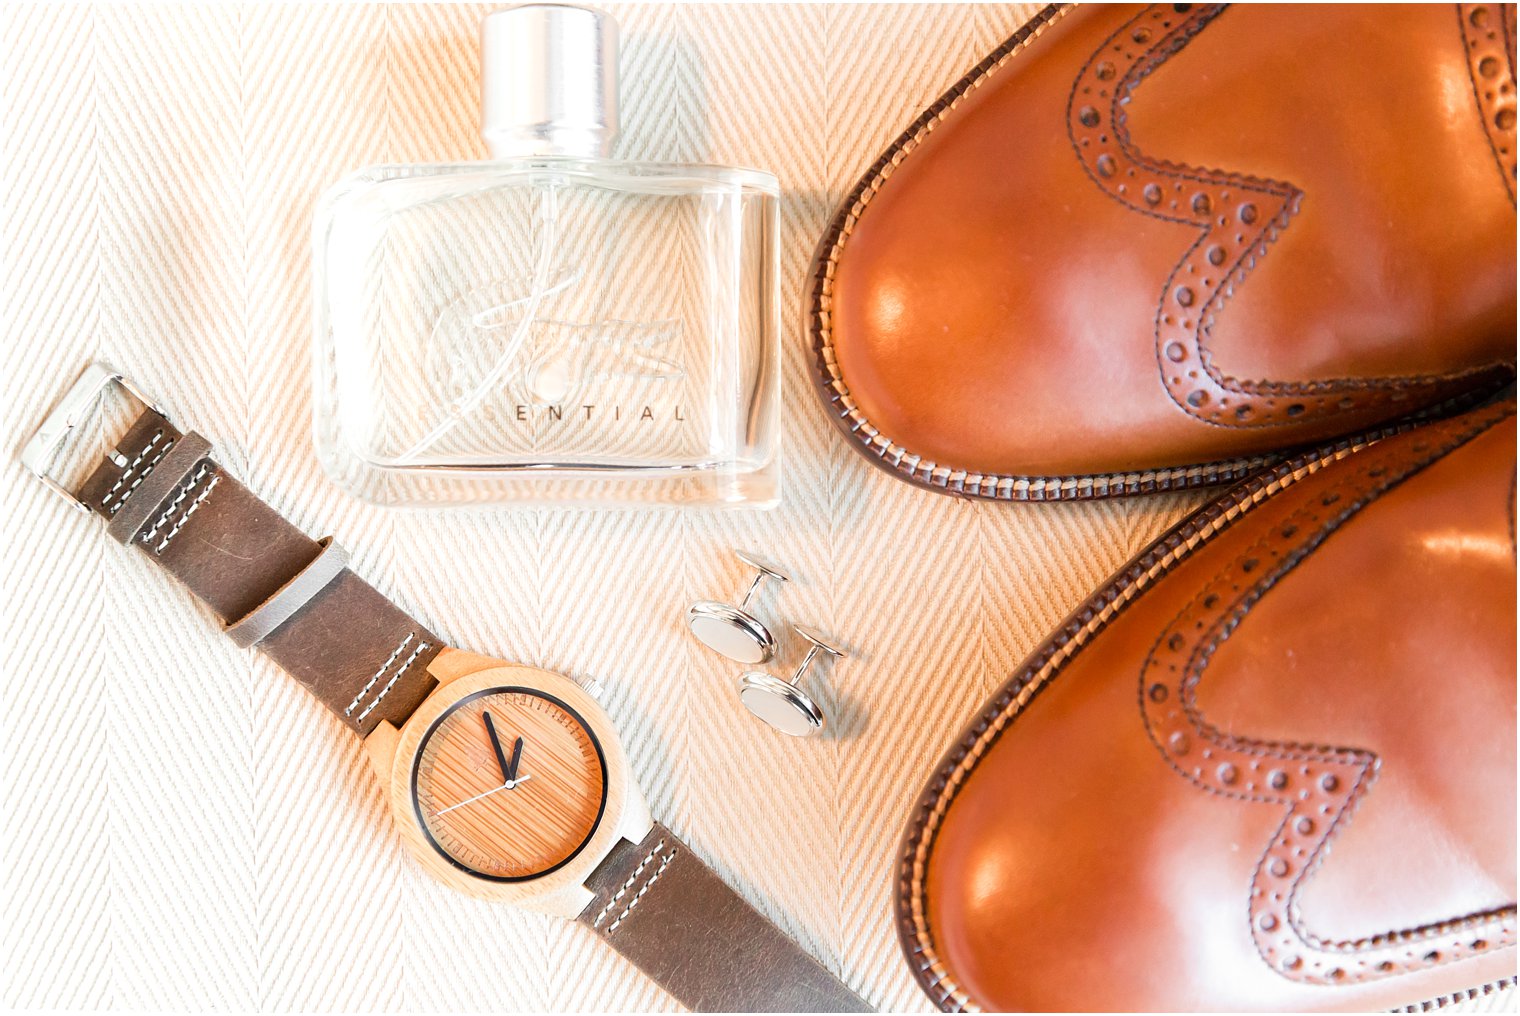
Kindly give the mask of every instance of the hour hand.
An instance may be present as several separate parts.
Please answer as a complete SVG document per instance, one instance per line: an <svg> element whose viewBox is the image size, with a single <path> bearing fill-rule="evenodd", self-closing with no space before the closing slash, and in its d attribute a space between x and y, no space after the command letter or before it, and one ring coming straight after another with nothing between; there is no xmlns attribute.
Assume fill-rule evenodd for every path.
<svg viewBox="0 0 1520 1016"><path fill-rule="evenodd" d="M504 780L509 784L515 784L520 781L518 775L518 770L524 746L524 741L522 737L518 737L515 741L512 756L505 770Z"/></svg>

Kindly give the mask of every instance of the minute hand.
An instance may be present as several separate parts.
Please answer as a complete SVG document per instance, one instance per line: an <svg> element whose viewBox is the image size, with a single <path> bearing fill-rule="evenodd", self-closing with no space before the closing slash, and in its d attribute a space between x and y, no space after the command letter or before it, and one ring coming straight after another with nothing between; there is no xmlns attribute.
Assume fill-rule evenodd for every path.
<svg viewBox="0 0 1520 1016"><path fill-rule="evenodd" d="M512 776L490 713L486 710L483 714L484 723L497 760L504 782L511 783Z"/></svg>

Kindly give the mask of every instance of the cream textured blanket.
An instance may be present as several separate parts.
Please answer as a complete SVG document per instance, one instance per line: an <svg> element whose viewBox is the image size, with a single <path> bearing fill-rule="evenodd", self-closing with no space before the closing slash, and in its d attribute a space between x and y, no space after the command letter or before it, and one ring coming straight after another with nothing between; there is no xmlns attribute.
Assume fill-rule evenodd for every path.
<svg viewBox="0 0 1520 1016"><path fill-rule="evenodd" d="M221 637L203 609L24 474L15 459L23 439L86 360L105 357L160 395L174 418L210 437L227 467L313 535L336 534L364 575L459 646L600 680L654 810L741 891L873 1003L897 1010L929 1007L907 977L891 926L890 876L901 824L933 760L970 710L1092 587L1199 499L1171 497L1090 505L984 506L931 495L889 479L842 445L812 401L798 311L806 264L836 200L907 122L1033 11L1034 6L612 6L624 29L622 157L754 164L780 175L785 343L783 506L769 513L385 512L354 503L321 476L310 443L310 225L314 199L333 180L365 163L476 159L477 25L490 6L257 6L4 6L0 11L3 282L0 371L5 503L3 997L5 1007L268 1011L662 1009L675 1003L577 927L460 898L432 884L402 851L358 743L288 678ZM692 643L681 621L687 603L740 588L734 545L767 553L795 574L778 609L839 636L855 655L815 676L834 736L794 743L753 722L733 696L736 668Z"/></svg>

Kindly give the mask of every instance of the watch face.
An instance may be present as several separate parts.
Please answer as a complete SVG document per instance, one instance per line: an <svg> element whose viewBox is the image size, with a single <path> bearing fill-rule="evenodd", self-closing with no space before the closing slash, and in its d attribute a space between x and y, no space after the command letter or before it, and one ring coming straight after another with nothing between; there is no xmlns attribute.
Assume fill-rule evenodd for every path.
<svg viewBox="0 0 1520 1016"><path fill-rule="evenodd" d="M418 744L410 788L416 816L430 844L453 865L473 875L496 881L517 881L541 877L566 863L587 844L599 822L606 803L607 769L600 745L583 718L559 699L521 686L484 689L460 700L433 722Z"/></svg>

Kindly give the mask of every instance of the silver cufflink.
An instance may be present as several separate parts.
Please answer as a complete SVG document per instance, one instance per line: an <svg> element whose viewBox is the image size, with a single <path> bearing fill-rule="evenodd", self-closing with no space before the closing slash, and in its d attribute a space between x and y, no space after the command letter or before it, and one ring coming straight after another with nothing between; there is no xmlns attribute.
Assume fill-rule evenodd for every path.
<svg viewBox="0 0 1520 1016"><path fill-rule="evenodd" d="M822 634L808 627L793 624L793 630L811 644L807 654L789 682L763 672L755 671L746 672L739 678L739 693L741 701L751 713L779 731L794 736L806 736L818 733L825 725L825 716L811 697L798 686L800 680L818 653L823 652L837 659L846 655L842 650L829 643Z"/></svg>
<svg viewBox="0 0 1520 1016"><path fill-rule="evenodd" d="M768 627L745 609L759 586L769 577L787 582L786 575L752 555L740 552L736 556L757 571L738 606L711 600L699 601L689 608L687 620L693 635L705 645L729 658L742 663L763 663L774 657L776 642Z"/></svg>

